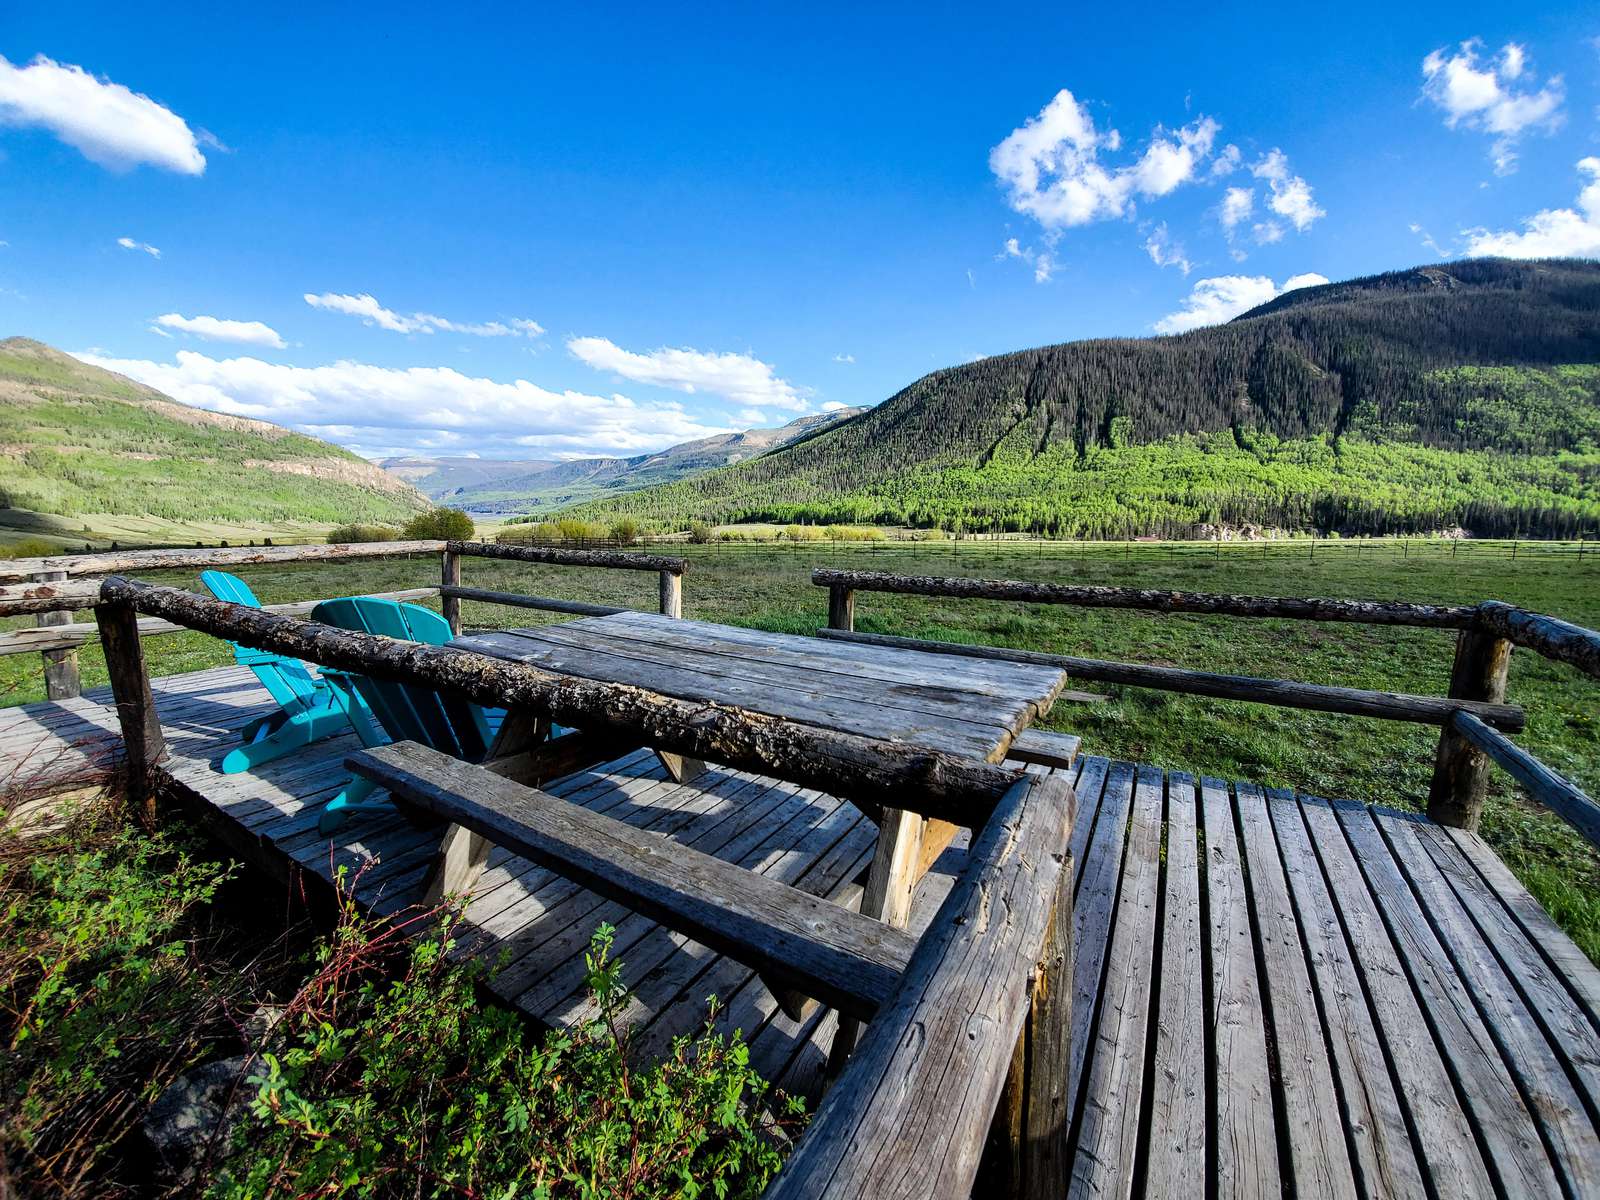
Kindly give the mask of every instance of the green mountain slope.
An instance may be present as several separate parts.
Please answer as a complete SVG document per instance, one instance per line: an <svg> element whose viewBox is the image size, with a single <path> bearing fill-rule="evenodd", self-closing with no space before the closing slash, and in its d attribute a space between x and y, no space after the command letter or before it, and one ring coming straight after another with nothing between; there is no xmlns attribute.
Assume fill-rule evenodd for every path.
<svg viewBox="0 0 1600 1200"><path fill-rule="evenodd" d="M583 507L581 515L627 514L677 526L689 520L850 521L1033 530L1067 536L1188 535L1200 522L1382 533L1464 526L1482 535L1567 534L1600 523L1600 263L1476 260L1359 279L1293 292L1221 326L1173 337L1082 341L999 356L926 376L862 417L781 450L698 478Z"/></svg>
<svg viewBox="0 0 1600 1200"><path fill-rule="evenodd" d="M254 529L360 521L401 521L428 505L415 489L344 449L267 423L194 409L118 374L97 368L28 338L0 340L0 512L12 510L3 525L45 532L75 530L80 541L105 527L126 528L128 523L106 518L150 518L152 540L164 526L173 532L205 526L205 536L222 536L212 526Z"/></svg>
<svg viewBox="0 0 1600 1200"><path fill-rule="evenodd" d="M676 445L658 452L624 458L611 457L553 461L393 458L378 464L392 474L409 480L437 501L475 513L535 513L677 480L760 455L867 411L863 408L850 408L800 417L780 427L717 435Z"/></svg>

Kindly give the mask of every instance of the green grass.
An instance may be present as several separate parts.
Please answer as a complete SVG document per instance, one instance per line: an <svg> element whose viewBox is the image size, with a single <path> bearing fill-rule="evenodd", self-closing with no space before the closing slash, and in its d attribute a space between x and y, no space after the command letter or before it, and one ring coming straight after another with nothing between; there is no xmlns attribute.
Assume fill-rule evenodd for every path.
<svg viewBox="0 0 1600 1200"><path fill-rule="evenodd" d="M1600 627L1600 557L1524 553L1516 560L1475 547L1369 545L1359 554L1325 545L1312 553L1245 545L1225 546L1217 553L1114 546L1077 554L1035 545L969 542L901 545L683 546L692 566L684 581L685 616L806 634L826 622L826 593L808 582L811 566L829 564L908 571L1227 592L1466 603L1495 598ZM864 594L857 597L857 627L863 630L1434 695L1446 692L1453 636L1442 631L1140 613ZM1431 727L1083 684L1087 690L1117 693L1104 704L1059 704L1046 725L1082 734L1085 751L1368 802L1419 808L1426 795L1438 731ZM1593 959L1600 961L1600 858L1560 820L1520 797L1503 774L1496 773L1483 829L1492 845ZM1600 684L1525 650L1512 659L1510 698L1528 710L1528 728L1517 740L1591 794L1600 793ZM436 584L437 561L426 559L246 569L243 573L266 603ZM463 575L469 585L653 609L655 576L468 560ZM163 675L230 662L225 645L186 633L146 641L152 670ZM36 655L0 658L0 704L42 698L41 668ZM469 628L538 624L543 615L467 602L462 615ZM106 682L101 652L87 646L81 656L86 687ZM168 575L166 581L194 587L193 575Z"/></svg>

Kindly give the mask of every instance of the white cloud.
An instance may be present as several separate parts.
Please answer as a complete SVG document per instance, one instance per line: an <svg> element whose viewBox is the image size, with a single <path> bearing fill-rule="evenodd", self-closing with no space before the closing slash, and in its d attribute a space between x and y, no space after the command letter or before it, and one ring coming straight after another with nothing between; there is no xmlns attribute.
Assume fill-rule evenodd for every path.
<svg viewBox="0 0 1600 1200"><path fill-rule="evenodd" d="M1590 180L1579 193L1575 208L1545 209L1524 220L1521 231L1493 231L1479 229L1464 231L1467 242L1465 253L1472 256L1489 255L1516 258L1559 257L1600 257L1600 157L1590 156L1577 162L1577 169Z"/></svg>
<svg viewBox="0 0 1600 1200"><path fill-rule="evenodd" d="M1146 239L1145 247L1152 261L1160 267L1177 266L1185 276L1192 270L1192 263L1187 259L1183 245L1171 238L1166 224L1163 222L1157 226Z"/></svg>
<svg viewBox="0 0 1600 1200"><path fill-rule="evenodd" d="M1492 134L1491 157L1496 173L1504 176L1516 170L1516 143L1527 130L1553 130L1563 121L1564 83L1560 75L1550 77L1541 88L1531 78L1525 88L1513 87L1526 73L1525 47L1509 42L1495 58L1480 58L1483 45L1479 39L1468 39L1449 57L1442 48L1428 54L1422 64L1423 96L1443 111L1448 128L1462 127Z"/></svg>
<svg viewBox="0 0 1600 1200"><path fill-rule="evenodd" d="M232 342L283 349L286 345L277 332L262 322L230 320L201 315L190 318L177 313L168 313L155 318L155 324L165 330L178 330L206 340Z"/></svg>
<svg viewBox="0 0 1600 1200"><path fill-rule="evenodd" d="M1175 334L1205 326L1220 324L1289 291L1329 283L1328 279L1314 272L1290 277L1280 289L1266 276L1226 276L1203 279L1196 282L1182 309L1157 321L1153 327L1158 334Z"/></svg>
<svg viewBox="0 0 1600 1200"><path fill-rule="evenodd" d="M1110 167L1100 161L1101 150L1117 152L1123 141L1116 129L1100 133L1086 107L1063 88L1045 107L991 150L990 169L1006 190L1009 205L1051 231L1129 215L1135 198L1159 198L1196 179L1202 162L1210 158L1219 124L1203 116L1175 131L1157 127L1143 153L1132 162Z"/></svg>
<svg viewBox="0 0 1600 1200"><path fill-rule="evenodd" d="M536 321L523 318L477 323L462 323L432 314L420 312L405 316L385 307L370 294L355 295L328 293L316 294L306 293L303 298L309 306L360 317L366 324L399 333L432 333L439 331L482 337L516 336L534 338L545 334L545 328Z"/></svg>
<svg viewBox="0 0 1600 1200"><path fill-rule="evenodd" d="M508 382L469 376L448 367L390 368L348 361L310 368L276 364L251 357L220 359L181 349L172 362L118 359L90 353L76 355L83 360L122 373L195 407L270 421L338 442L363 454L435 452L504 454L508 447L526 448L560 457L637 454L732 430L703 423L674 403L638 403L623 395L599 396L573 391L551 391L521 378ZM353 414L360 414L364 424L351 424Z"/></svg>
<svg viewBox="0 0 1600 1200"><path fill-rule="evenodd" d="M856 360L853 354L845 353L843 354L837 354L833 356L833 361L837 363L846 364L854 364Z"/></svg>
<svg viewBox="0 0 1600 1200"><path fill-rule="evenodd" d="M734 415L734 420L746 428L755 428L764 426L768 419L768 414L759 408L747 408L737 411Z"/></svg>
<svg viewBox="0 0 1600 1200"><path fill-rule="evenodd" d="M166 107L119 84L91 75L78 66L60 64L40 55L26 67L18 68L0 55L0 124L44 128L100 166L119 171L146 164L178 173L197 176L205 172L206 160L189 125Z"/></svg>
<svg viewBox="0 0 1600 1200"><path fill-rule="evenodd" d="M1013 237L1006 240L1000 253L996 255L996 261L1013 258L1024 262L1033 268L1035 282L1044 283L1050 280L1056 265L1053 255L1049 249L1040 250L1027 246L1022 246L1017 238Z"/></svg>
<svg viewBox="0 0 1600 1200"><path fill-rule="evenodd" d="M704 352L688 348L662 348L643 354L625 350L604 337L571 337L566 343L573 356L596 370L607 371L635 381L689 393L705 393L721 396L740 404L803 411L808 404L801 390L776 375L772 366L747 354Z"/></svg>
<svg viewBox="0 0 1600 1200"><path fill-rule="evenodd" d="M1254 191L1251 187L1230 187L1225 191L1219 212L1219 219L1224 229L1230 232L1240 223L1250 218L1254 209Z"/></svg>
<svg viewBox="0 0 1600 1200"><path fill-rule="evenodd" d="M1315 203L1310 185L1301 177L1292 173L1287 157L1281 150L1275 148L1251 166L1251 174L1267 182L1270 193L1267 204L1271 211L1289 220L1298 232L1305 232L1318 219L1326 215L1325 211Z"/></svg>
<svg viewBox="0 0 1600 1200"><path fill-rule="evenodd" d="M849 406L839 401L826 401L821 406L821 411L825 413L837 412L847 408Z"/></svg>
<svg viewBox="0 0 1600 1200"><path fill-rule="evenodd" d="M125 236L117 238L117 244L124 249L141 251L158 260L161 256L161 250L153 245L138 241L130 237Z"/></svg>

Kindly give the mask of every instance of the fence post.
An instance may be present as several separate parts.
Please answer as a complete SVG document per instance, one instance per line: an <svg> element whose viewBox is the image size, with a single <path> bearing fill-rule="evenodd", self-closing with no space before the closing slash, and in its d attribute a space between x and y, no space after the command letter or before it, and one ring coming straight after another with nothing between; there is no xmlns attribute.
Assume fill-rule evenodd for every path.
<svg viewBox="0 0 1600 1200"><path fill-rule="evenodd" d="M42 650L47 699L54 700L76 698L82 693L77 649ZM66 626L72 622L71 612L63 610L37 614L36 627ZM69 577L64 570L37 572L31 576L32 582L49 583L64 581Z"/></svg>
<svg viewBox="0 0 1600 1200"><path fill-rule="evenodd" d="M456 587L461 584L461 563L460 556L447 549L441 554L441 589ZM450 628L452 636L459 636L461 632L460 601L458 597L449 595L441 591L441 611Z"/></svg>
<svg viewBox="0 0 1600 1200"><path fill-rule="evenodd" d="M682 618L682 597L681 576L671 571L664 570L659 573L660 583L660 611L662 615L674 618Z"/></svg>
<svg viewBox="0 0 1600 1200"><path fill-rule="evenodd" d="M828 624L830 628L850 631L854 631L854 608L855 594L853 590L839 585L831 585L829 591L829 607Z"/></svg>
<svg viewBox="0 0 1600 1200"><path fill-rule="evenodd" d="M155 818L153 768L165 752L164 739L142 652L136 612L130 605L101 605L94 609L124 743L125 781L128 796L148 824Z"/></svg>
<svg viewBox="0 0 1600 1200"><path fill-rule="evenodd" d="M1442 729L1428 798L1427 815L1439 824L1476 831L1489 784L1490 760L1448 724ZM1473 628L1459 632L1448 695L1453 699L1504 702L1512 642Z"/></svg>

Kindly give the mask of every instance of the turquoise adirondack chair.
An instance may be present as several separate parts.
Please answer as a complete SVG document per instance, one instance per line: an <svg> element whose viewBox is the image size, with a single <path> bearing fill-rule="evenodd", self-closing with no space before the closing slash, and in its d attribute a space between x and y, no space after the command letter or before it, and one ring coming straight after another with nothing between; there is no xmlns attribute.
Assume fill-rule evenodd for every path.
<svg viewBox="0 0 1600 1200"><path fill-rule="evenodd" d="M285 756L317 740L349 731L352 725L349 706L342 702L330 684L312 674L305 662L232 643L236 662L248 666L279 707L277 711L249 723L243 731L243 745L229 752L222 761L221 770L224 774L240 773ZM218 599L260 609L260 603L246 582L231 574L210 569L200 574L202 584Z"/></svg>
<svg viewBox="0 0 1600 1200"><path fill-rule="evenodd" d="M337 696L352 709L352 725L365 746L373 747L400 740L416 741L464 761L479 762L485 757L505 716L504 710L487 709L457 697L444 695L419 685L381 680L353 672L323 667L322 676L331 683ZM436 645L446 644L452 636L448 623L440 615L420 606L366 597L326 600L313 609L312 619L339 628ZM326 806L317 825L322 836L332 835L350 813L387 810L383 802L366 802L376 785L356 775ZM354 714L365 709L376 720L357 720Z"/></svg>

